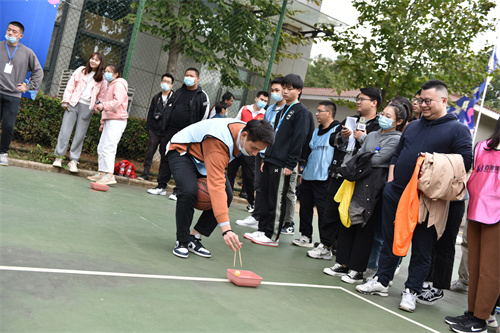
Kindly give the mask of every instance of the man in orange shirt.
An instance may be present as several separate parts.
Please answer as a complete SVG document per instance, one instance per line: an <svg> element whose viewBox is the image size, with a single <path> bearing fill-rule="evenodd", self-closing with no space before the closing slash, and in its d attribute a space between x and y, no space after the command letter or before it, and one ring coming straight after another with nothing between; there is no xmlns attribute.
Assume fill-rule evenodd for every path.
<svg viewBox="0 0 500 333"><path fill-rule="evenodd" d="M226 245L234 251L241 248L241 243L236 235L231 229L228 213L228 208L232 200L232 191L225 174L225 169L231 160L241 154L248 156L256 156L259 151L274 143L274 131L271 125L266 120L251 120L246 124L235 119L212 119L196 123L187 127L174 135L169 144L167 156L178 190L176 209L177 241L173 253L180 258L187 258L190 251L200 256L210 258L211 254L201 243L201 235L208 237L218 224L221 229ZM197 201L198 186L197 178L206 177L212 205L212 209L203 212L194 228L190 231L195 205Z"/></svg>

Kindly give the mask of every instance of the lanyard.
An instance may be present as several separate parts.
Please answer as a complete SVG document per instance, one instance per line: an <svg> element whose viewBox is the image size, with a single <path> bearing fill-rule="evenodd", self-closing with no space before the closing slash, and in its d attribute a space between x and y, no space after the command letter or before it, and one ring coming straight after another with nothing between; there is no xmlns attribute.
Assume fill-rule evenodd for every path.
<svg viewBox="0 0 500 333"><path fill-rule="evenodd" d="M9 59L9 65L11 62L11 60L15 54L18 48L19 44L19 42L17 45L11 57L10 52L8 47L7 40L5 43Z"/></svg>
<svg viewBox="0 0 500 333"><path fill-rule="evenodd" d="M280 118L280 120L275 130L275 132L276 134L283 120L290 109L296 102L297 104L297 100L293 102L287 109Z"/></svg>

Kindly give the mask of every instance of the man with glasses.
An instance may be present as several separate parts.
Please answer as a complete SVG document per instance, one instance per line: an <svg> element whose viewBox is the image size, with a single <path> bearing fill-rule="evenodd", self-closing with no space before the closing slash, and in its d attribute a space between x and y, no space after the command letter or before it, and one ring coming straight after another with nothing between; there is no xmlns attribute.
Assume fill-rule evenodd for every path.
<svg viewBox="0 0 500 333"><path fill-rule="evenodd" d="M421 118L421 103L422 105L421 96L421 89L419 89L416 93L412 101L413 110L414 114L411 118L410 121L416 120Z"/></svg>
<svg viewBox="0 0 500 333"><path fill-rule="evenodd" d="M422 112L422 118L407 125L392 159L389 171L388 182L383 192L382 219L384 244L380 255L378 271L375 277L364 284L357 286L356 290L362 293L372 295L388 296L388 286L393 277L400 258L393 254L394 224L397 209L400 198L411 178L415 168L418 157L423 153L461 154L463 158L465 170L470 168L472 160L472 142L469 128L457 121L456 115L447 113L448 91L447 86L440 80L430 80L423 85L419 102ZM431 264L433 247L437 238L437 233L434 226L428 226L426 221L417 225L413 233L411 249L412 253L406 282L399 308L405 311L414 312L416 305L417 295L422 292L422 285L428 274Z"/></svg>
<svg viewBox="0 0 500 333"><path fill-rule="evenodd" d="M362 116L364 123L364 131L360 125L354 132L345 127L346 120L344 120L334 133L330 137L330 146L335 147L334 156L330 168L326 202L324 216L324 223L319 225L320 235L320 242L316 248L308 251L307 255L312 258L331 260L334 251L341 222L338 209L339 204L333 200L344 179L337 170L355 155L362 145L366 137L370 132L379 130L377 110L382 101L381 92L378 88L373 87L361 88L360 93L356 98L356 105L357 115L353 116L359 125ZM324 274L335 275L343 275L348 272L334 272L332 267L328 267L323 270ZM351 150L347 150L350 134L352 134L356 140L355 147Z"/></svg>

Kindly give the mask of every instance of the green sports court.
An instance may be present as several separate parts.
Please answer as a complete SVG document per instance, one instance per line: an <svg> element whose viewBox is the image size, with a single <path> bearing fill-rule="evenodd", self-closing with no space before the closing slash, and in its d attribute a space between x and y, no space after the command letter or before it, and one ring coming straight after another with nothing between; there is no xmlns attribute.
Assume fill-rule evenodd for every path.
<svg viewBox="0 0 500 333"><path fill-rule="evenodd" d="M13 162L10 167L0 167L0 310L0 332L449 332L444 316L461 314L467 307L467 295L446 291L444 299L431 306L417 304L416 312L412 314L397 309L407 272L407 257L387 297L361 295L354 286L322 273L324 267L333 266L334 261L306 258L306 249L291 245L292 236L282 235L278 248L255 245L241 236L250 229L238 226L234 222L247 216L245 204L235 202L230 209L231 225L243 241L242 255L243 269L252 271L264 278L262 284L256 288L237 287L227 280L226 270L233 267L233 252L226 247L217 229L210 238L204 238L203 243L212 253L212 258L202 258L191 253L188 259L180 259L172 254L175 241L175 203L164 196L149 195L142 187L120 184L112 186L108 192L92 191L86 178L57 172L49 165L40 165L39 170L17 166Z"/></svg>

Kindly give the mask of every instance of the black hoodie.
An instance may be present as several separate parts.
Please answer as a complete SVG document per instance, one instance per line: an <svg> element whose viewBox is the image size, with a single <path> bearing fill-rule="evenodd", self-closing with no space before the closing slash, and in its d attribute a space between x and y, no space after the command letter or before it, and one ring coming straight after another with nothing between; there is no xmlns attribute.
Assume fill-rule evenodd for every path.
<svg viewBox="0 0 500 333"><path fill-rule="evenodd" d="M416 162L421 153L433 153L456 154L462 155L464 162L465 170L469 170L472 162L472 140L470 132L467 126L457 121L456 115L450 113L440 118L430 121L423 117L419 120L413 121L407 125L404 131L391 161L391 165L395 165L393 185L400 189L404 189L411 178L416 165Z"/></svg>

